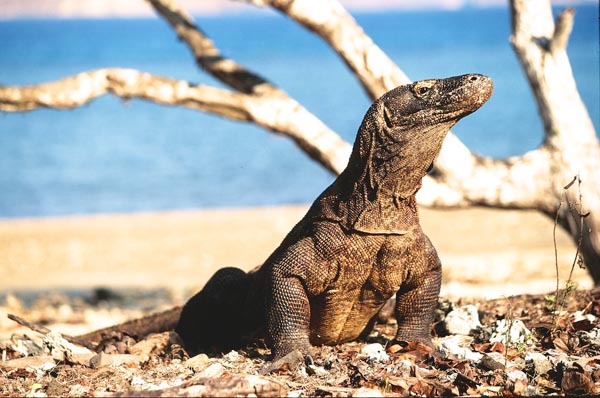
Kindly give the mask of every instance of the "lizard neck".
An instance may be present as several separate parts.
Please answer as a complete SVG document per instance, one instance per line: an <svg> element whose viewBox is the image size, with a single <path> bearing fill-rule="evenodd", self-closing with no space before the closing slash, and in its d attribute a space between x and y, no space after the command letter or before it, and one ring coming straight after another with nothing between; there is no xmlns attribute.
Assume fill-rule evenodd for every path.
<svg viewBox="0 0 600 398"><path fill-rule="evenodd" d="M445 136L452 123L444 123L431 126L412 125L402 136L402 140L394 140L377 130L363 126L359 134L360 140L355 147L346 170L338 179L331 191L338 198L329 206L337 206L331 209L346 228L367 233L405 235L418 225L418 212L415 197L416 192L421 188L423 178L439 153Z"/></svg>

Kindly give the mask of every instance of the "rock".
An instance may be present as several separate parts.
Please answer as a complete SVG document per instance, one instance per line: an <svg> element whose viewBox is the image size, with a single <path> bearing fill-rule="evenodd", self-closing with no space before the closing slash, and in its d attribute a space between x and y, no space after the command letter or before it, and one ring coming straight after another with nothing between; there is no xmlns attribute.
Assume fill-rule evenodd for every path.
<svg viewBox="0 0 600 398"><path fill-rule="evenodd" d="M174 331L168 331L167 332L152 334L128 348L129 352L133 354L144 355L150 355L151 353L160 354L164 353L167 348L171 345L179 342L179 337ZM127 341L123 344L127 347ZM123 350L120 349L117 351L121 352Z"/></svg>
<svg viewBox="0 0 600 398"><path fill-rule="evenodd" d="M471 350L464 347L470 344L472 339L466 336L460 335L455 335L442 338L438 339L437 343L440 351L447 357L450 355L452 355L459 359L465 359L475 361L480 361L483 356L483 354L471 351Z"/></svg>
<svg viewBox="0 0 600 398"><path fill-rule="evenodd" d="M494 370L503 369L508 366L505 366L505 359L503 355L497 352L492 352L484 354L480 361L482 367L488 370Z"/></svg>
<svg viewBox="0 0 600 398"><path fill-rule="evenodd" d="M139 364L148 361L149 357L147 355L125 354L106 354L101 352L89 358L89 366L92 368L97 368L109 366L116 366L126 364Z"/></svg>
<svg viewBox="0 0 600 398"><path fill-rule="evenodd" d="M534 338L530 331L526 327L522 321L518 320L510 320L502 319L494 323L492 327L493 331L490 340L491 343L500 342L504 344L508 347L518 348L524 345L530 345L534 344Z"/></svg>
<svg viewBox="0 0 600 398"><path fill-rule="evenodd" d="M522 395L526 391L528 386L528 382L527 375L523 372L519 370L514 370L507 373L508 380L510 381L509 386L509 390L516 395Z"/></svg>
<svg viewBox="0 0 600 398"><path fill-rule="evenodd" d="M445 327L449 334L457 335L455 334L463 335L468 335L474 329L481 326L479 321L477 308L472 305L466 305L451 311L446 315L445 322Z"/></svg>
<svg viewBox="0 0 600 398"><path fill-rule="evenodd" d="M14 351L25 357L30 356L37 356L44 355L44 349L38 344L26 335L13 335L10 340L9 347Z"/></svg>
<svg viewBox="0 0 600 398"><path fill-rule="evenodd" d="M43 355L39 356L34 356L11 359L11 360L1 362L2 368L21 369L28 368L36 368L40 369L44 371L50 370L56 366L53 356Z"/></svg>
<svg viewBox="0 0 600 398"><path fill-rule="evenodd" d="M593 314L587 314L583 312L585 311L577 311L572 314L573 320L573 322L577 322L581 321L586 320L592 323L595 323L597 319Z"/></svg>
<svg viewBox="0 0 600 398"><path fill-rule="evenodd" d="M585 331L581 331L577 333L582 343L582 345L593 345L600 346L600 330L599 328L595 328L587 332Z"/></svg>
<svg viewBox="0 0 600 398"><path fill-rule="evenodd" d="M389 362L389 355L385 351L384 347L378 343L373 343L364 346L361 350L361 354L366 355L368 361L383 362Z"/></svg>
<svg viewBox="0 0 600 398"><path fill-rule="evenodd" d="M588 373L577 367L570 367L564 371L561 383L561 388L565 394L570 395L570 394L577 395L591 395L597 393L594 383Z"/></svg>
<svg viewBox="0 0 600 398"><path fill-rule="evenodd" d="M221 376L225 372L225 368L219 363L213 363L201 371L196 374L198 378L217 378Z"/></svg>
<svg viewBox="0 0 600 398"><path fill-rule="evenodd" d="M536 375L541 375L546 373L553 368L552 364L548 358L544 354L537 352L528 352L525 358L526 365L532 366L534 370Z"/></svg>
<svg viewBox="0 0 600 398"><path fill-rule="evenodd" d="M521 380L527 380L527 375L523 372L519 370L513 370L507 373L507 375L508 379L514 382Z"/></svg>
<svg viewBox="0 0 600 398"><path fill-rule="evenodd" d="M240 355L237 351L233 350L232 350L223 357L226 360L230 362L235 362L239 361L241 357Z"/></svg>
<svg viewBox="0 0 600 398"><path fill-rule="evenodd" d="M406 377L410 376L414 363L407 359L404 359L395 365L394 374L402 377Z"/></svg>
<svg viewBox="0 0 600 398"><path fill-rule="evenodd" d="M363 387L356 390L355 390L351 393L351 397L384 397L384 396L380 390L371 388L370 388Z"/></svg>
<svg viewBox="0 0 600 398"><path fill-rule="evenodd" d="M314 365L315 364L310 364L306 366L307 372L309 375L313 375L321 377L327 376L330 373L322 367Z"/></svg>
<svg viewBox="0 0 600 398"><path fill-rule="evenodd" d="M184 366L196 372L200 371L200 370L205 368L209 362L209 358L206 354L202 353L190 358L184 362Z"/></svg>

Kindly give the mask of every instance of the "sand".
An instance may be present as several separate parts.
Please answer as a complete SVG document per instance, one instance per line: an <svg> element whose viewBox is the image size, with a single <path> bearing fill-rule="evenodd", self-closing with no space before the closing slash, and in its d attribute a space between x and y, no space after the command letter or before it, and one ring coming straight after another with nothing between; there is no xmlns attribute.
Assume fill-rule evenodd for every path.
<svg viewBox="0 0 600 398"><path fill-rule="evenodd" d="M275 207L162 212L156 213L101 215L52 218L0 220L0 292L45 289L83 289L95 287L197 289L220 267L233 266L248 270L262 263L291 228L307 210L307 205ZM498 210L482 208L456 210L421 210L422 226L435 245L442 260L444 277L442 293L449 296L477 296L489 298L520 293L542 293L552 291L556 284L555 258L552 233L553 222L535 211ZM562 230L557 231L559 278L563 285L572 266L575 248L570 239ZM576 268L573 277L581 288L590 288L592 283L585 270Z"/></svg>

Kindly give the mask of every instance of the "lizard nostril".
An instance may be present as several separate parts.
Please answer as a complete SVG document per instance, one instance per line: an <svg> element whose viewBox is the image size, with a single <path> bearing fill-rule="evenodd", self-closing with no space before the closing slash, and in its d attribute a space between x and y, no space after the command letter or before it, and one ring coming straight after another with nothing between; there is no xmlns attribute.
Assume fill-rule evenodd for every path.
<svg viewBox="0 0 600 398"><path fill-rule="evenodd" d="M471 81L477 81L478 79L478 77L476 76L472 76L468 79Z"/></svg>

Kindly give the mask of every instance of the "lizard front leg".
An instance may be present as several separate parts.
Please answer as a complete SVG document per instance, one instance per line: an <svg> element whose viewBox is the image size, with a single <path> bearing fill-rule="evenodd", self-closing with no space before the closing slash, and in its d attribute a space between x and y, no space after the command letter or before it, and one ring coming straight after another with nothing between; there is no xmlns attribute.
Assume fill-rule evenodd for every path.
<svg viewBox="0 0 600 398"><path fill-rule="evenodd" d="M280 264L275 264L270 275L267 297L267 327L270 343L275 361L298 349L304 356L311 353L311 346L309 340L310 310L310 304L304 286L298 277L288 275Z"/></svg>
<svg viewBox="0 0 600 398"><path fill-rule="evenodd" d="M435 250L428 238L424 235L425 245L423 252L423 267L424 271L415 276L413 281L409 282L397 292L396 297L395 314L398 326L395 341L417 341L432 346L431 339L431 326L433 322L435 309L438 301L442 278L441 269L441 263Z"/></svg>

